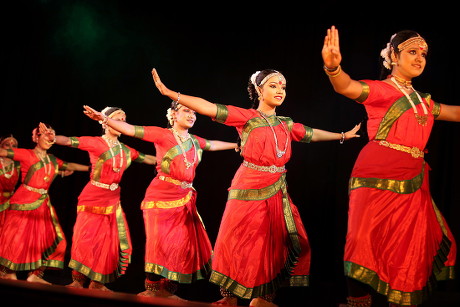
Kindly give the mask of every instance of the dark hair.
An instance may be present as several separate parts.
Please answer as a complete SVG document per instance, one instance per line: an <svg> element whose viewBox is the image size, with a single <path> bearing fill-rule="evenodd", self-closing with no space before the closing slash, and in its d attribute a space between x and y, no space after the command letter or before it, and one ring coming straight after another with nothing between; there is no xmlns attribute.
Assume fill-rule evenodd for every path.
<svg viewBox="0 0 460 307"><path fill-rule="evenodd" d="M251 108L256 109L258 106L259 102L258 97L259 99L259 96L255 87L250 78L248 82L248 86L247 88L250 100L252 101L252 105ZM270 74L274 73L278 73L279 71L272 69L264 69L258 73L255 79L257 86L260 86L260 84L265 77Z"/></svg>
<svg viewBox="0 0 460 307"><path fill-rule="evenodd" d="M389 54L387 55L391 60L391 53L393 50L395 54L397 57L400 53L400 52L398 48L398 45L407 40L413 37L416 37L421 35L417 32L412 30L404 30L397 32L391 40L390 43L390 47ZM382 80L387 78L387 77L391 72L391 70L387 68L383 65L383 60L381 57L381 70L380 79Z"/></svg>
<svg viewBox="0 0 460 307"><path fill-rule="evenodd" d="M0 137L0 144L2 144L5 140L9 138L13 138L16 142L17 143L18 143L17 139L12 135L14 134L7 134Z"/></svg>

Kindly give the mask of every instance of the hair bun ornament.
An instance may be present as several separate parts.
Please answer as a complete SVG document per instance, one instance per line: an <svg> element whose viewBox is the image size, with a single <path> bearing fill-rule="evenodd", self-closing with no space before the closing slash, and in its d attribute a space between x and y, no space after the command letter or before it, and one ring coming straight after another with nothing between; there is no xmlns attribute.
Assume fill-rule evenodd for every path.
<svg viewBox="0 0 460 307"><path fill-rule="evenodd" d="M174 125L173 112L172 108L168 108L166 116L170 125L172 126Z"/></svg>
<svg viewBox="0 0 460 307"><path fill-rule="evenodd" d="M260 71L256 71L255 73L251 75L250 80L252 84L256 87L257 87L256 80L257 76L259 75Z"/></svg>
<svg viewBox="0 0 460 307"><path fill-rule="evenodd" d="M386 69L391 70L391 62L390 55L391 47L391 43L396 34L393 34L390 39L390 42L387 43L386 48L382 49L380 53L380 56L384 59L383 64Z"/></svg>

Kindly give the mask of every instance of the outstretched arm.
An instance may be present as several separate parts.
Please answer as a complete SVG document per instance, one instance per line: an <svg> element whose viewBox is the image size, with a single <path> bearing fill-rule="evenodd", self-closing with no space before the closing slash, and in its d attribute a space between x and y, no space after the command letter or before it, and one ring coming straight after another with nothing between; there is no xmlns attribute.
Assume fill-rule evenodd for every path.
<svg viewBox="0 0 460 307"><path fill-rule="evenodd" d="M217 106L213 103L201 98L182 94L178 92L173 91L167 88L162 82L155 68L152 71L152 75L155 85L162 95L169 97L172 100L177 101L181 104L195 111L200 114L214 118L217 113Z"/></svg>
<svg viewBox="0 0 460 307"><path fill-rule="evenodd" d="M460 122L460 106L451 105L441 104L441 111L439 115L436 119L437 120Z"/></svg>
<svg viewBox="0 0 460 307"><path fill-rule="evenodd" d="M211 145L209 151L219 151L223 150L236 149L238 146L238 144L236 143L227 142L223 141L215 140L211 140L209 141Z"/></svg>
<svg viewBox="0 0 460 307"><path fill-rule="evenodd" d="M313 136L310 142L331 141L335 140L339 140L342 142L349 139L357 137L360 137L360 135L356 134L360 128L361 127L361 123L357 125L356 124L354 128L349 131L342 133L338 133L317 129L313 129Z"/></svg>
<svg viewBox="0 0 460 307"><path fill-rule="evenodd" d="M327 34L325 37L322 52L322 56L324 64L324 69L335 91L351 99L355 99L359 97L362 91L362 87L359 81L354 80L346 73L345 73L340 65L342 58L340 51L339 34L335 26L333 26L327 30Z"/></svg>
<svg viewBox="0 0 460 307"><path fill-rule="evenodd" d="M151 155L147 155L146 153L143 163L146 164L151 165L155 165L157 162L156 156Z"/></svg>
<svg viewBox="0 0 460 307"><path fill-rule="evenodd" d="M84 110L84 114L88 116L90 118L94 120L98 121L103 124L105 124L125 135L132 136L134 136L135 132L135 129L133 125L127 123L122 121L114 120L104 115L100 112L86 105L83 106Z"/></svg>
<svg viewBox="0 0 460 307"><path fill-rule="evenodd" d="M67 167L66 171L89 171L90 169L91 168L87 165L80 164L76 163L69 162L68 164L67 162Z"/></svg>

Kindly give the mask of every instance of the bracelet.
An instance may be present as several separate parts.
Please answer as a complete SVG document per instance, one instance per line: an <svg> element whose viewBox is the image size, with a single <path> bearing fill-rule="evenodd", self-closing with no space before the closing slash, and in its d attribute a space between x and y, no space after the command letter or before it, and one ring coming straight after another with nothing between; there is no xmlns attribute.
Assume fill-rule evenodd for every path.
<svg viewBox="0 0 460 307"><path fill-rule="evenodd" d="M336 77L340 74L342 70L340 64L335 70L331 72L326 69L325 68L325 73L330 77Z"/></svg>
<svg viewBox="0 0 460 307"><path fill-rule="evenodd" d="M345 140L345 133L343 132L341 132L341 135L340 144L343 144Z"/></svg>
<svg viewBox="0 0 460 307"><path fill-rule="evenodd" d="M106 125L108 121L108 116L104 115L104 116L103 120L99 120L98 122L102 125Z"/></svg>
<svg viewBox="0 0 460 307"><path fill-rule="evenodd" d="M179 103L180 99L180 92L178 92L176 103Z"/></svg>
<svg viewBox="0 0 460 307"><path fill-rule="evenodd" d="M329 68L325 65L323 65L323 69L329 72L333 72L337 70L338 69L340 65L333 68Z"/></svg>

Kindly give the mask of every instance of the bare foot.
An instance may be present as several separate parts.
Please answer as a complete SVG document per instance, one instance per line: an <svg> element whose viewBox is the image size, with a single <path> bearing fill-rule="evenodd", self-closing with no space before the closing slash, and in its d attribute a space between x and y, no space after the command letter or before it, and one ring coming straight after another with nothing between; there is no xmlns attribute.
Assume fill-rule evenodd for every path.
<svg viewBox="0 0 460 307"><path fill-rule="evenodd" d="M98 282L92 281L91 281L88 287L90 289L100 290L102 291L113 292L113 291L109 289L103 284Z"/></svg>
<svg viewBox="0 0 460 307"><path fill-rule="evenodd" d="M32 282L44 284L50 285L52 284L48 282L42 278L34 274L30 274L27 278L28 283L29 282Z"/></svg>
<svg viewBox="0 0 460 307"><path fill-rule="evenodd" d="M74 281L70 284L66 285L66 287L77 288L84 288L83 283L84 282L80 282L75 280L76 281Z"/></svg>
<svg viewBox="0 0 460 307"><path fill-rule="evenodd" d="M3 279L13 280L17 280L17 277L15 272L11 273L5 273L0 275L0 278Z"/></svg>
<svg viewBox="0 0 460 307"><path fill-rule="evenodd" d="M237 298L235 297L225 297L217 301L212 303L212 304L221 305L233 306L237 306Z"/></svg>
<svg viewBox="0 0 460 307"><path fill-rule="evenodd" d="M254 298L250 303L249 307L278 307L277 305L271 302L269 302L261 298Z"/></svg>

